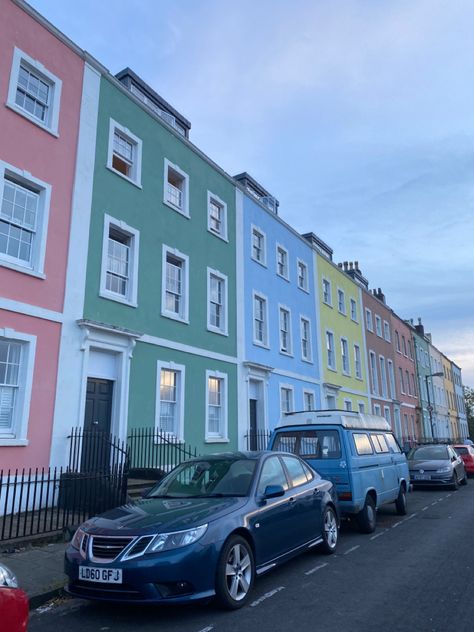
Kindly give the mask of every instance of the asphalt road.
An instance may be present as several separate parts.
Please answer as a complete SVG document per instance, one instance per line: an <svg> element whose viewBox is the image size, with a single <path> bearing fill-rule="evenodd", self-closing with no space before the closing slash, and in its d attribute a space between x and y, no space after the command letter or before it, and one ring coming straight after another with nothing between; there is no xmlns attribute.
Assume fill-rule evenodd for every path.
<svg viewBox="0 0 474 632"><path fill-rule="evenodd" d="M379 510L377 531L371 535L361 535L349 525L343 525L337 555L326 556L310 551L257 580L252 601L244 609L233 612L220 611L213 603L176 607L152 607L99 604L70 599L54 603L32 614L28 632L49 632L62 629L71 632L136 632L237 632L247 631L270 632L302 630L332 632L371 632L377 630L388 632L473 632L474 625L474 478L466 486L455 492L444 490L413 491L409 496L408 515L403 517L397 516L392 506Z"/></svg>

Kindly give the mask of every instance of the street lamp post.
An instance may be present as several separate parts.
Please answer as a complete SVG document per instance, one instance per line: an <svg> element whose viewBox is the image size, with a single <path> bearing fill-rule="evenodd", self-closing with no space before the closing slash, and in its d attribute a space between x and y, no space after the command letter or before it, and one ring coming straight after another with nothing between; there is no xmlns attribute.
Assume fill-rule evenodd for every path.
<svg viewBox="0 0 474 632"><path fill-rule="evenodd" d="M431 404L430 400L429 385L428 378L438 376L443 376L443 372L435 372L437 373L428 374L424 376L426 384L427 396L428 405L427 408L429 415L430 424L432 435L433 441L435 438L434 426L433 417L433 407Z"/></svg>

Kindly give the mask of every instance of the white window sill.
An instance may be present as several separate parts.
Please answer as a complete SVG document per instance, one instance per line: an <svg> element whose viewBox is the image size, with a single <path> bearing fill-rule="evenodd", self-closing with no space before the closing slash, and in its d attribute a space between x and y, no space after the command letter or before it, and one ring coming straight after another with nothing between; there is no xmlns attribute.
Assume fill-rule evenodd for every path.
<svg viewBox="0 0 474 632"><path fill-rule="evenodd" d="M188 211L184 210L181 208L176 206L167 200L163 198L163 204L164 204L184 217L188 219L190 219L190 215Z"/></svg>
<svg viewBox="0 0 474 632"><path fill-rule="evenodd" d="M276 273L277 277L278 277L285 281L289 283L290 281L289 277L287 276L282 275L278 273Z"/></svg>
<svg viewBox="0 0 474 632"><path fill-rule="evenodd" d="M347 313L340 310L338 310L338 313L343 316L346 317L347 315Z"/></svg>
<svg viewBox="0 0 474 632"><path fill-rule="evenodd" d="M113 294L113 293L101 290L98 294L103 298L117 302L126 305L130 307L136 308L138 307L138 303L131 301L120 295Z"/></svg>
<svg viewBox="0 0 474 632"><path fill-rule="evenodd" d="M285 351L280 349L279 353L287 357L294 357L293 353L288 351Z"/></svg>
<svg viewBox="0 0 474 632"><path fill-rule="evenodd" d="M312 359L313 358L303 358L302 356L301 361L311 365L314 364L314 363Z"/></svg>
<svg viewBox="0 0 474 632"><path fill-rule="evenodd" d="M33 269L3 259L2 260L0 254L0 266L8 268L16 271L22 273L41 279L46 279L46 275L44 273L36 271Z"/></svg>
<svg viewBox="0 0 474 632"><path fill-rule="evenodd" d="M332 309L333 308L332 304L327 302L323 300L323 305L324 305Z"/></svg>
<svg viewBox="0 0 474 632"><path fill-rule="evenodd" d="M266 261L260 261L252 256L251 259L256 263L265 268L267 268L267 266Z"/></svg>
<svg viewBox="0 0 474 632"><path fill-rule="evenodd" d="M142 190L142 188L141 181L137 181L127 176L119 171L115 169L111 166L107 164L107 169L113 173L119 176L131 184Z"/></svg>
<svg viewBox="0 0 474 632"><path fill-rule="evenodd" d="M327 370L331 371L335 373L337 373L337 369L335 367L327 366L327 368L326 366Z"/></svg>
<svg viewBox="0 0 474 632"><path fill-rule="evenodd" d="M270 348L270 346L268 344L264 343L254 340L253 343L256 346L265 349L269 350Z"/></svg>
<svg viewBox="0 0 474 632"><path fill-rule="evenodd" d="M222 444L225 443L229 443L229 439L228 438L216 437L206 437L205 439L205 443L209 444L212 443L218 443Z"/></svg>
<svg viewBox="0 0 474 632"><path fill-rule="evenodd" d="M225 235L218 233L215 231L209 228L208 227L208 232L214 236L218 238L224 242L229 243L229 241L227 235Z"/></svg>
<svg viewBox="0 0 474 632"><path fill-rule="evenodd" d="M298 286L298 289L309 295L310 294L309 289L304 287Z"/></svg>
<svg viewBox="0 0 474 632"><path fill-rule="evenodd" d="M0 434L0 446L6 447L9 446L28 446L29 444L29 440L27 439L11 438L2 437Z"/></svg>
<svg viewBox="0 0 474 632"><path fill-rule="evenodd" d="M162 316L176 321L185 324L189 325L189 319L184 318L172 312L169 312L162 310L161 313Z"/></svg>
<svg viewBox="0 0 474 632"><path fill-rule="evenodd" d="M228 337L228 333L227 330L221 330L210 325L208 325L207 328L208 331L225 337Z"/></svg>
<svg viewBox="0 0 474 632"><path fill-rule="evenodd" d="M22 116L37 126L53 136L53 137L57 138L59 137L59 133L37 119L26 111L21 108L14 103L10 102L6 102L6 106L18 114Z"/></svg>

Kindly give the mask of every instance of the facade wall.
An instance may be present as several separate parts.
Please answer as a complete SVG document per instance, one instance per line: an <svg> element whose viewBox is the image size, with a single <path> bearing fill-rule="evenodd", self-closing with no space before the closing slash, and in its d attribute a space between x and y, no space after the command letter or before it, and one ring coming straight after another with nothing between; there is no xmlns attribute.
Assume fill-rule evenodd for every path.
<svg viewBox="0 0 474 632"><path fill-rule="evenodd" d="M394 353L394 344L390 309L370 292L363 290L362 294L363 312L363 321L365 329L366 349L369 379L369 385L371 397L372 413L384 416L389 422L396 433L400 437L400 428L396 423L393 401L397 399Z"/></svg>
<svg viewBox="0 0 474 632"><path fill-rule="evenodd" d="M455 397L457 412L458 423L460 431L460 437L464 439L469 436L469 432L466 414L462 381L462 374L461 370L454 362L452 365L454 385Z"/></svg>
<svg viewBox="0 0 474 632"><path fill-rule="evenodd" d="M419 407L418 390L418 381L416 377L416 369L411 327L392 312L391 323L395 347L395 379L397 391L397 399L400 403L400 420L402 441L411 442L421 437L422 431L421 419L417 414L417 407Z"/></svg>
<svg viewBox="0 0 474 632"><path fill-rule="evenodd" d="M433 375L429 379L429 386L433 396L433 411L435 439L448 439L451 435L446 394L444 386L444 375L443 370L442 355L437 348L430 344L430 360L431 374L441 374L439 375Z"/></svg>
<svg viewBox="0 0 474 632"><path fill-rule="evenodd" d="M369 411L368 384L368 377L365 353L365 343L363 325L361 291L359 287L348 275L322 255L316 253L317 282L320 308L320 330L322 354L323 407ZM356 372L355 351L356 346L360 352L360 363ZM348 360L344 361L344 340L347 344ZM340 305L340 292L343 293L345 308ZM351 314L351 300L355 306L355 313ZM333 343L333 350L327 348Z"/></svg>
<svg viewBox="0 0 474 632"><path fill-rule="evenodd" d="M454 379L451 361L446 356L442 355L442 359L444 378L444 389L446 396L446 400L448 411L448 416L450 437L456 438L461 436L458 422L454 386Z"/></svg>
<svg viewBox="0 0 474 632"><path fill-rule="evenodd" d="M429 341L425 336L415 331L413 334L413 339L416 362L418 386L418 390L420 402L420 415L422 427L421 426L422 438L432 439L434 435L433 430L434 426L433 407L434 403L433 394L429 377L431 370L429 348ZM427 383L431 391L427 391ZM429 406L432 408L430 416Z"/></svg>
<svg viewBox="0 0 474 632"><path fill-rule="evenodd" d="M264 208L247 194L237 190L237 196L242 209L243 283L243 298L238 297L237 303L243 311L244 345L242 378L245 392L243 396L244 416L247 420L247 429L266 430L273 429L280 418L286 401L291 410L301 410L310 405L314 408L321 407L320 390L319 348L313 257L313 252L310 244L270 211ZM253 405L256 418L250 412Z"/></svg>
<svg viewBox="0 0 474 632"><path fill-rule="evenodd" d="M3 467L43 466L48 464L56 386L59 340L61 331L76 154L84 63L81 57L50 30L11 0L0 0L0 127L3 131L0 146L0 194L1 216L0 243L0 344L5 362L19 365L3 387L2 409L0 428L0 460ZM15 361L17 343L22 346Z"/></svg>

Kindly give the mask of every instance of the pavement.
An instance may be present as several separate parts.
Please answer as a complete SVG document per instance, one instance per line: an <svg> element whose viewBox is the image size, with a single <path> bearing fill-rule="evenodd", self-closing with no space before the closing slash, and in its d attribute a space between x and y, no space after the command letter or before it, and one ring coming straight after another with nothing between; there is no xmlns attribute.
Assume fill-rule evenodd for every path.
<svg viewBox="0 0 474 632"><path fill-rule="evenodd" d="M16 575L20 586L28 595L30 603L30 609L35 609L60 594L66 583L66 577L63 572L63 561L66 542L60 542L35 544L29 543L17 543L13 542L9 548L0 553L0 562L10 568Z"/></svg>

